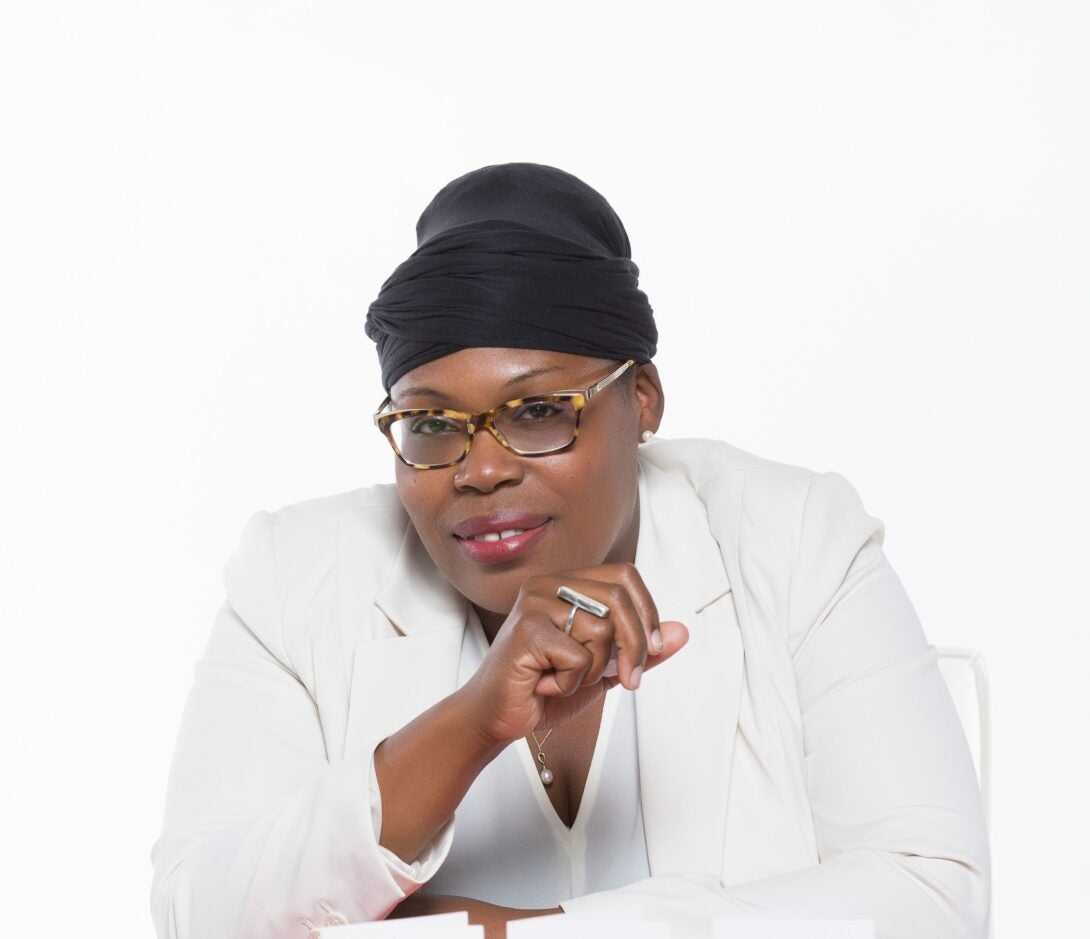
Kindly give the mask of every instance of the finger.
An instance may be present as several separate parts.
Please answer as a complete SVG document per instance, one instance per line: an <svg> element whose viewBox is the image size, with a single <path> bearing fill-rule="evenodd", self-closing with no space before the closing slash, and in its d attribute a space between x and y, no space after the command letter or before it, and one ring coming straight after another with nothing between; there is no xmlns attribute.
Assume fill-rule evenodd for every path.
<svg viewBox="0 0 1090 939"><path fill-rule="evenodd" d="M584 678L584 684L592 684L600 680L611 660L616 647L616 673L629 691L638 687L647 654L648 634L627 586L623 583L615 583L570 577L566 582L571 588L606 605L610 609L604 619L582 610L577 610L573 623L572 636L591 650L594 657L593 665Z"/></svg>
<svg viewBox="0 0 1090 939"><path fill-rule="evenodd" d="M581 686L584 675L593 663L591 652L564 632L563 623L557 624L558 606L564 607L555 595L556 587L549 578L534 578L541 581L525 598L519 597L523 608L517 621L508 633L501 633L493 643L489 654L496 652L501 641L517 650L505 671L510 678L529 689L533 695L560 696L570 695Z"/></svg>
<svg viewBox="0 0 1090 939"><path fill-rule="evenodd" d="M645 622L626 586L618 585L614 588L609 616L613 624L613 635L611 647L607 656L606 667L617 676L624 687L632 691L639 686L649 651L648 645L649 637Z"/></svg>
<svg viewBox="0 0 1090 939"><path fill-rule="evenodd" d="M603 565L597 568L587 569L586 573L593 572L602 579L621 584L627 588L631 600L637 612L644 629L649 650L653 651L661 646L661 635L658 628L659 622L659 615L653 598L637 568L632 564L619 564Z"/></svg>
<svg viewBox="0 0 1090 939"><path fill-rule="evenodd" d="M660 626L662 638L662 652L648 656L645 666L646 671L665 662L685 646L689 639L689 631L682 623L675 621L661 621Z"/></svg>
<svg viewBox="0 0 1090 939"><path fill-rule="evenodd" d="M612 676L617 676L618 626L623 632L625 623L639 618L624 587L608 582L569 578L568 583L585 595L599 601L608 607L607 617L596 617L588 611L576 610L571 636L589 649L594 657L594 661L583 681L585 686L597 683L608 668Z"/></svg>
<svg viewBox="0 0 1090 939"><path fill-rule="evenodd" d="M591 654L592 662L582 680L582 686L593 685L599 681L610 660L611 653L614 648L614 611L611 605L609 616L605 618L594 617L591 613L580 610L576 612L570 637L581 644Z"/></svg>
<svg viewBox="0 0 1090 939"><path fill-rule="evenodd" d="M539 655L541 674L535 686L534 694L552 697L567 697L582 686L584 678L593 661L592 652L577 641L550 627L550 633L542 637L542 649Z"/></svg>
<svg viewBox="0 0 1090 939"><path fill-rule="evenodd" d="M632 602L638 614L646 636L649 652L653 654L661 649L661 634L659 628L659 614L655 603L642 577L636 567L631 564L619 565L619 577L628 590Z"/></svg>

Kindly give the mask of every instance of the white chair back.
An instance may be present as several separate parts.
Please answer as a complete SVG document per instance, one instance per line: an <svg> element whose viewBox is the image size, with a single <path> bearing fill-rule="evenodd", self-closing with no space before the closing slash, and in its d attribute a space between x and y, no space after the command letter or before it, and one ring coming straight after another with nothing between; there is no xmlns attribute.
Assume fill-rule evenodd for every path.
<svg viewBox="0 0 1090 939"><path fill-rule="evenodd" d="M968 741L980 785L986 821L990 824L991 733L988 681L983 656L977 650L958 648L938 648L938 662L940 671L949 689Z"/></svg>

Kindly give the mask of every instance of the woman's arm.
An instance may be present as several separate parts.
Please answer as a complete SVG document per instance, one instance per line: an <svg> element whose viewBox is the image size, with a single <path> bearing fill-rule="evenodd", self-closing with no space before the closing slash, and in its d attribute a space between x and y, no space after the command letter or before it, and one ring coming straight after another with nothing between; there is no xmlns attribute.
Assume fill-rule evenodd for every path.
<svg viewBox="0 0 1090 939"><path fill-rule="evenodd" d="M306 939L305 920L322 926L328 906L352 922L380 919L433 875L447 854L452 836L451 814L480 769L522 730L509 722L529 721L526 732L550 712L558 721L586 706L618 678L599 680L604 657L569 638L542 614L519 616L497 641L470 689L455 693L376 747L331 764L316 703L291 666L281 631L273 516L263 512L252 517L224 574L229 599L217 616L188 697L170 771L163 830L153 849L152 913L160 939L203 939L206 935ZM642 659L632 648L644 638L644 626L630 615L622 673L627 682ZM650 668L684 645L684 627L664 623L662 649L643 663ZM372 756L381 798L371 798ZM613 632L588 645L609 649ZM525 643L525 631L537 629L538 641ZM545 671L550 672L539 695L533 693ZM381 836L373 820L381 815Z"/></svg>
<svg viewBox="0 0 1090 939"><path fill-rule="evenodd" d="M792 656L804 737L807 788L821 863L813 867L745 883L721 883L717 875L680 872L661 875L629 886L563 903L567 911L599 910L608 914L638 902L648 918L670 920L678 938L710 935L710 921L714 916L758 910L873 919L881 939L981 939L988 934L989 858L979 789L960 723L910 600L882 551L882 525L866 516L854 488L835 473L814 478L804 511L792 582L790 635L786 637Z"/></svg>
<svg viewBox="0 0 1090 939"><path fill-rule="evenodd" d="M449 828L411 865L391 865L375 835L369 781L372 753L361 751L335 763L328 762L324 729L314 699L293 670L281 638L273 517L263 512L252 517L225 572L228 599L217 615L188 696L171 765L162 831L152 850L153 873L151 908L159 939L200 939L217 936L270 939L306 939L309 929L301 920L324 925L329 907L352 922L379 919L434 874L450 846Z"/></svg>
<svg viewBox="0 0 1090 939"><path fill-rule="evenodd" d="M416 859L450 819L476 777L506 747L506 742L490 738L479 729L481 724L473 715L473 702L469 692L463 689L440 701L403 728L380 743L374 754L375 775L381 791L381 824L380 845L405 861Z"/></svg>
<svg viewBox="0 0 1090 939"><path fill-rule="evenodd" d="M441 842L417 863L415 876L402 874L387 863L375 838L368 789L370 754L358 754L336 763L327 762L320 720L313 699L292 672L262 644L229 604L216 617L208 646L197 665L171 766L162 834L151 851L154 868L151 903L159 939L201 939L208 936L262 937L269 939L307 939L303 918L321 926L326 918L323 902L352 921L379 919L436 870L448 845Z"/></svg>

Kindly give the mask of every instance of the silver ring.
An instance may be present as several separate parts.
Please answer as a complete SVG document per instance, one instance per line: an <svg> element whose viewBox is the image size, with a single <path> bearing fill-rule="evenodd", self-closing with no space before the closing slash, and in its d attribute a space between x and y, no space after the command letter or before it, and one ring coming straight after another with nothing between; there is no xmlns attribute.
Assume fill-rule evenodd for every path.
<svg viewBox="0 0 1090 939"><path fill-rule="evenodd" d="M560 586L556 595L561 599L572 604L565 623L565 634L570 635L575 615L578 610L583 610L599 618L605 618L609 612L609 607L566 586Z"/></svg>

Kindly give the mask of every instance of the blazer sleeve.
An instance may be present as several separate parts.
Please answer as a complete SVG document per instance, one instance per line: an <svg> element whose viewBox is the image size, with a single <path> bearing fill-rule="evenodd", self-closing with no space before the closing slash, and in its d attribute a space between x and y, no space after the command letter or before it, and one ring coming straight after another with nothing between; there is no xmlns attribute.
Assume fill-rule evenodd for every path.
<svg viewBox="0 0 1090 939"><path fill-rule="evenodd" d="M747 883L725 883L708 873L671 873L562 904L566 910L616 912L633 903L649 918L671 921L675 936L711 936L711 918L746 912L775 912L874 920L880 939L983 939L989 931L989 856L980 794L968 747L951 699L911 603L882 550L884 532L881 523L867 515L854 488L840 474L823 473L812 478L804 506L792 579L787 645L792 659L802 724L807 787L820 862L812 867Z"/></svg>
<svg viewBox="0 0 1090 939"><path fill-rule="evenodd" d="M314 699L292 668L282 640L276 575L275 518L261 511L251 519L223 573L228 599L218 612L186 702L169 775L163 829L152 849L151 909L159 939L203 939L214 936L271 939L306 939L311 927L384 918L391 908L434 874L449 848L452 831L449 825L415 863L408 865L377 844L381 810L372 774L372 753L361 753L331 764L327 759L321 721Z"/></svg>

